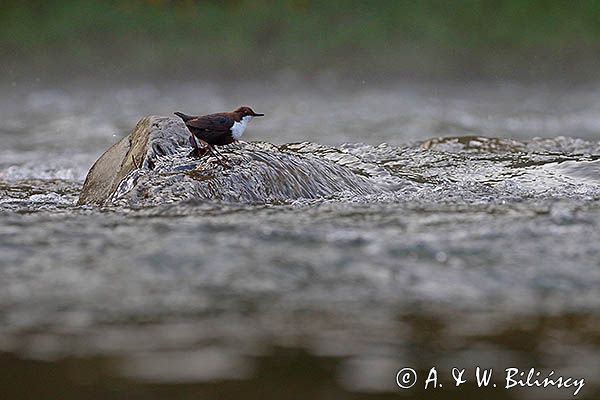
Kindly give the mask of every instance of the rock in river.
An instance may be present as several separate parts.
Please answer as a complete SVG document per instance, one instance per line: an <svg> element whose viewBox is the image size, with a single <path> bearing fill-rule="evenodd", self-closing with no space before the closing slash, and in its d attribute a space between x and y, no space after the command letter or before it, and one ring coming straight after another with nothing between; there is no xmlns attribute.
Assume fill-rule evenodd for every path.
<svg viewBox="0 0 600 400"><path fill-rule="evenodd" d="M148 116L139 121L131 133L109 148L94 164L88 173L80 196L78 204L104 204L114 193L123 180L135 169L144 168L149 169L153 159L160 155L174 154L178 148L186 144L188 136L183 125L174 118Z"/></svg>
<svg viewBox="0 0 600 400"><path fill-rule="evenodd" d="M117 205L136 207L149 206L191 199L212 199L233 202L258 203L285 203L299 199L310 199L321 198L349 192L353 195L367 195L381 193L383 189L369 178L360 175L346 166L348 162L347 155L334 154L337 150L312 144L302 144L277 146L267 143L256 142L250 143L243 142L228 146L222 151L229 159L230 168L224 168L211 157L206 156L201 159L187 157L191 149L188 141L189 133L181 121L177 118L151 116L141 119L131 133L106 151L91 168L85 181L78 204ZM318 148L322 151L306 151Z"/></svg>

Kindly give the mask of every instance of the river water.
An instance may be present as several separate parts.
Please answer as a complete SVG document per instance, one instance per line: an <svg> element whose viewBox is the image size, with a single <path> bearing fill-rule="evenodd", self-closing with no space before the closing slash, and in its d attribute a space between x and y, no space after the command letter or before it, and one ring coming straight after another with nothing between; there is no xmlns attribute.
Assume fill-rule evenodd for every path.
<svg viewBox="0 0 600 400"><path fill-rule="evenodd" d="M328 80L304 88L280 79L273 82L219 85L199 82L111 85L17 83L5 85L0 103L0 329L0 392L7 398L232 398L328 398L351 399L417 398L572 399L575 388L505 388L505 368L536 369L540 380L549 375L586 379L576 398L600 399L600 90L600 86L524 85L505 83L401 83L384 87L362 83L341 89ZM267 115L250 123L243 146L227 150L234 165L229 173L204 160L220 176L191 176L196 180L223 184L215 190L184 197L173 190L158 197L131 196L104 207L75 206L89 166L112 144L128 133L144 114L169 115L175 110L198 114L231 109L244 103ZM292 160L295 169L308 172L302 180L284 181L284 175L262 170L275 150ZM413 367L420 377L413 389L401 390L395 381L398 370ZM475 367L492 368L496 388L477 388ZM425 379L434 365L444 387L424 390ZM456 389L450 370L463 367L468 382Z"/></svg>

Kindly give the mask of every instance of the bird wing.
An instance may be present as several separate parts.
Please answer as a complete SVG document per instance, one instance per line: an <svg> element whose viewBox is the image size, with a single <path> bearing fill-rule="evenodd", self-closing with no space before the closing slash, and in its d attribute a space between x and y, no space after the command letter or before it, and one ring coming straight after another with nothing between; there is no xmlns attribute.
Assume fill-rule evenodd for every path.
<svg viewBox="0 0 600 400"><path fill-rule="evenodd" d="M210 115L202 116L186 121L186 125L192 132L200 134L206 133L209 134L218 134L229 133L231 128L235 122L234 119L226 115L216 114L212 114Z"/></svg>

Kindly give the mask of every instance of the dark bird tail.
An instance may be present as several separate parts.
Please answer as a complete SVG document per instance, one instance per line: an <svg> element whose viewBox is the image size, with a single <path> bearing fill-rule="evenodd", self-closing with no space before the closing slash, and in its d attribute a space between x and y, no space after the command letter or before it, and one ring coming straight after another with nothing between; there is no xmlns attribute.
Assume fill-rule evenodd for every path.
<svg viewBox="0 0 600 400"><path fill-rule="evenodd" d="M179 112L174 112L174 114L181 118L184 122L186 122L194 118L196 118L195 117L187 115L183 113Z"/></svg>

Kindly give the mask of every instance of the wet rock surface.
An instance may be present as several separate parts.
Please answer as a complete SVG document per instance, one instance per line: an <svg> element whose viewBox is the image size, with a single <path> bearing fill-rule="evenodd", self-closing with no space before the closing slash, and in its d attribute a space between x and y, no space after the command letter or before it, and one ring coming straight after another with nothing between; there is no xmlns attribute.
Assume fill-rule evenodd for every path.
<svg viewBox="0 0 600 400"><path fill-rule="evenodd" d="M151 169L156 157L173 154L188 142L185 126L179 121L173 118L153 116L148 116L139 121L131 133L109 148L94 164L88 173L77 204L95 204L100 205L105 204L114 193L128 174L137 169Z"/></svg>

